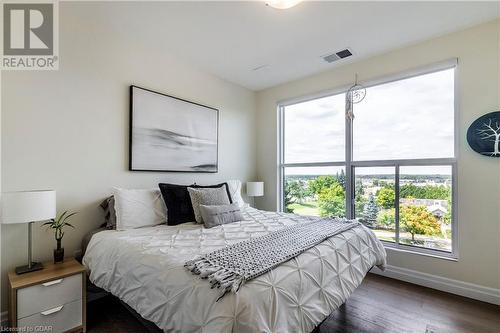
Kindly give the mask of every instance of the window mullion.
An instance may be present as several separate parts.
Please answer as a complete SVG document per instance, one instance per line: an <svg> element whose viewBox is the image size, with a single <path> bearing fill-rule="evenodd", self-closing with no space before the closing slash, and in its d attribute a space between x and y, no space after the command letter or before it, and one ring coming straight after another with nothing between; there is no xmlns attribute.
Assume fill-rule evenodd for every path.
<svg viewBox="0 0 500 333"><path fill-rule="evenodd" d="M395 244L399 245L400 231L400 223L399 225L400 219L399 209L400 193L400 186L399 182L400 178L400 168L399 164L395 164L395 183L394 187L395 197L394 203L395 207Z"/></svg>
<svg viewBox="0 0 500 333"><path fill-rule="evenodd" d="M284 174L285 176L284 167L284 161L285 163L284 156L285 144L284 140L285 126L284 127L285 121L285 117L284 106L279 105L279 138L280 143L279 148L279 164L280 164L278 176L279 178L278 203L278 207L279 211L285 211L286 206L285 208L284 204L285 200L284 196L285 196L284 189L285 183Z"/></svg>
<svg viewBox="0 0 500 333"><path fill-rule="evenodd" d="M346 94L345 101L345 146L346 180L346 187L345 191L346 199L346 217L350 219L354 219L354 197L353 193L354 181L354 175L352 165L352 137L352 119L348 116L353 108L353 104L350 100L348 94Z"/></svg>

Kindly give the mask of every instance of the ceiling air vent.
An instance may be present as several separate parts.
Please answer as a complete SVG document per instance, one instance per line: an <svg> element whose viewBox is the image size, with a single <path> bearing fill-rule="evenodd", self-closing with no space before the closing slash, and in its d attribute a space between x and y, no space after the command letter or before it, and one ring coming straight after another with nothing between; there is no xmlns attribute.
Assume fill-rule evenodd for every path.
<svg viewBox="0 0 500 333"><path fill-rule="evenodd" d="M352 52L348 49L346 49L324 56L323 57L323 58L326 62L331 63L338 60L352 56Z"/></svg>

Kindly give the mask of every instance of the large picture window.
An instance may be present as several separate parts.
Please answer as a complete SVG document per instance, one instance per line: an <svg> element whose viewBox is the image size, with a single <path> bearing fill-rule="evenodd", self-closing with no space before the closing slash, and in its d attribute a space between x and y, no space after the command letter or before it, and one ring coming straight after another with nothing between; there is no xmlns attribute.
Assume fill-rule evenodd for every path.
<svg viewBox="0 0 500 333"><path fill-rule="evenodd" d="M455 63L448 63L385 82L369 85L366 89L366 98L358 104L347 105L346 91L318 98L280 105L280 204L282 210L302 215L329 216L339 216L357 219L372 230L388 246L453 257L457 255L455 238L456 232L456 211L455 188L456 184ZM353 110L354 118L346 117L346 110L349 106Z"/></svg>

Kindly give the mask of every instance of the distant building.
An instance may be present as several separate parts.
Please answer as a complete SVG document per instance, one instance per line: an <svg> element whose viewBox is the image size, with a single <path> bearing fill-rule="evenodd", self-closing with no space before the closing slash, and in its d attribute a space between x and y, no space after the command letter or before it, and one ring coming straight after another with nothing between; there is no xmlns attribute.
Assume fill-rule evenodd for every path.
<svg viewBox="0 0 500 333"><path fill-rule="evenodd" d="M411 205L426 206L430 211L430 207L435 206L439 206L443 208L447 211L448 209L448 201L446 200L430 199L417 199L405 198L401 198L400 200L401 204Z"/></svg>
<svg viewBox="0 0 500 333"><path fill-rule="evenodd" d="M441 219L443 217L448 213L448 209L440 205L434 205L427 207L428 211L432 213L435 216Z"/></svg>

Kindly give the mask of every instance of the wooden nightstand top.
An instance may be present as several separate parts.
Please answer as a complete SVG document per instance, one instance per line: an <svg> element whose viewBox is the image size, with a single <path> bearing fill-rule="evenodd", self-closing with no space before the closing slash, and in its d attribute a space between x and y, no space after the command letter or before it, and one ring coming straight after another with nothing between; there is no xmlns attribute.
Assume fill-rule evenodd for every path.
<svg viewBox="0 0 500 333"><path fill-rule="evenodd" d="M86 268L73 258L64 259L64 262L55 264L52 262L43 263L44 268L41 270L18 275L14 272L9 272L8 275L10 285L12 289L16 289L23 288L56 279L62 278L84 272Z"/></svg>

